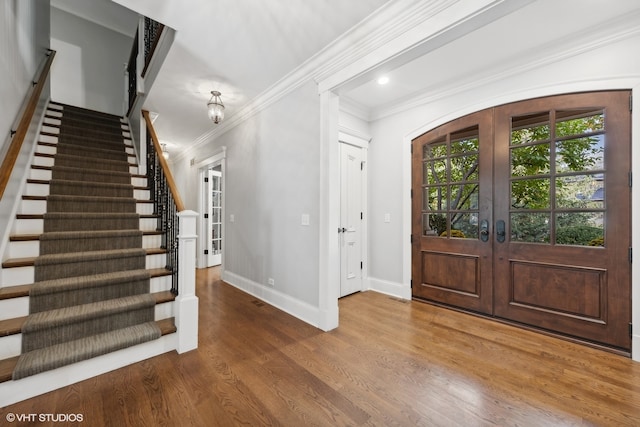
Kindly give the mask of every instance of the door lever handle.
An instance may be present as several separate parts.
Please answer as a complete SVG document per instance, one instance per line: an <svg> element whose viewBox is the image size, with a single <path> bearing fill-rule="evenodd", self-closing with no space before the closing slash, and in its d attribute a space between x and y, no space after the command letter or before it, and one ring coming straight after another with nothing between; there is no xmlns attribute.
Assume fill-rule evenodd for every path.
<svg viewBox="0 0 640 427"><path fill-rule="evenodd" d="M499 219L496 223L496 229L497 241L500 243L504 242L506 233L505 228L505 221Z"/></svg>

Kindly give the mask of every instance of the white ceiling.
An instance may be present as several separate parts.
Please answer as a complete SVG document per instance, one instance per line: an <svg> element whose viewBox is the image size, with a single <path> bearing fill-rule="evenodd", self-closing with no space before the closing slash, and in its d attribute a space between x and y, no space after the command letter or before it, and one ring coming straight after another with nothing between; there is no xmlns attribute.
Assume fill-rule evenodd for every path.
<svg viewBox="0 0 640 427"><path fill-rule="evenodd" d="M208 134L215 125L207 117L206 106L211 90L219 90L227 108L225 121L250 101L300 66L355 25L376 11L400 0L364 0L191 0L187 2L166 0L51 0L53 5L117 30L136 15L120 5L130 7L177 30L174 44L145 103L145 108L159 114L154 124L161 139L172 149L182 148ZM631 22L640 27L640 0L537 0L516 11L388 72L390 82L382 87L372 80L339 93L364 116L375 119L397 105L472 82L498 75L504 70L520 67L549 55L610 26ZM456 1L429 0L428 4L455 4Z"/></svg>
<svg viewBox="0 0 640 427"><path fill-rule="evenodd" d="M491 78L508 70L526 66L537 61L542 61L558 52L570 50L572 45L582 45L601 36L602 32L610 33L612 26L640 27L640 1L634 0L538 0L533 3L456 40L443 47L420 57L385 74L389 79L389 83L381 86L374 79L346 93L341 93L362 110L367 111L369 118L374 119L397 105L405 104L416 98L436 95L464 85Z"/></svg>
<svg viewBox="0 0 640 427"><path fill-rule="evenodd" d="M110 0L50 0L51 6L57 8L118 32L133 38L136 31L138 19L138 15L130 10Z"/></svg>

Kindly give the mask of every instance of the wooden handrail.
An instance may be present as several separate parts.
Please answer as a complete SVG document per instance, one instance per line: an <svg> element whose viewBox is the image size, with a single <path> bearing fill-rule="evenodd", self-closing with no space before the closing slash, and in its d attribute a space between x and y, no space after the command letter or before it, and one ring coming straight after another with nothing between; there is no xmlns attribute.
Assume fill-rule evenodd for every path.
<svg viewBox="0 0 640 427"><path fill-rule="evenodd" d="M151 137L155 149L156 155L163 170L170 190L176 205L177 212L185 211L185 207L179 194L171 172L165 158L162 154L162 150L150 118L149 112L145 110L141 110L146 123L147 129Z"/></svg>
<svg viewBox="0 0 640 427"><path fill-rule="evenodd" d="M0 200L3 196L7 185L20 152L27 133L40 98L41 93L49 74L50 68L56 53L55 51L51 50L38 79L37 82L34 82L35 86L16 130L5 157L0 168Z"/></svg>

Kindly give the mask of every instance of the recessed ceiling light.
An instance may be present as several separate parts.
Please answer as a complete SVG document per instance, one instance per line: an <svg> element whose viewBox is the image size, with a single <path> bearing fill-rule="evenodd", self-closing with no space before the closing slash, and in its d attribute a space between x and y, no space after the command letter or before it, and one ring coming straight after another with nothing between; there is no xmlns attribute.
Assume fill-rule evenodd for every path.
<svg viewBox="0 0 640 427"><path fill-rule="evenodd" d="M379 78L378 77L377 83L381 85L384 85L388 83L389 82L389 78L387 76L383 76Z"/></svg>

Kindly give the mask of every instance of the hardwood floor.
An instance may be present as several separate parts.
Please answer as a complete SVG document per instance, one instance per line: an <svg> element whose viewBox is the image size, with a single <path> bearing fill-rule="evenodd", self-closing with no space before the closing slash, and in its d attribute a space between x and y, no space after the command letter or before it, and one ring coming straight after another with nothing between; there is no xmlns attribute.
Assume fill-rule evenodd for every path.
<svg viewBox="0 0 640 427"><path fill-rule="evenodd" d="M400 301L374 292L359 293L340 300L340 328L326 334L220 281L217 269L199 270L197 288L200 303L200 349L181 355L173 352L1 409L0 426L5 422L6 414L82 414L85 426L227 426L240 425L325 426L360 425L383 426L572 426L577 425L640 426L640 365L627 358L419 302ZM6 425L29 425L16 422Z"/></svg>

